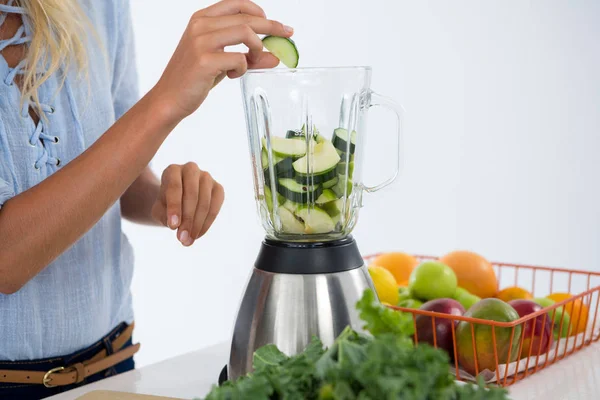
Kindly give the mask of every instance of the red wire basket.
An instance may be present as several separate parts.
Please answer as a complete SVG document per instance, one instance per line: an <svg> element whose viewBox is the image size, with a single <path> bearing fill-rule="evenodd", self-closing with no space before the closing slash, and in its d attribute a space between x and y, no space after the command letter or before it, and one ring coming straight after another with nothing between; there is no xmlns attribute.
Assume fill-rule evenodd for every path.
<svg viewBox="0 0 600 400"><path fill-rule="evenodd" d="M416 326L423 327L422 320L430 321L433 335L432 345L438 347L436 320L450 320L452 348L449 352L456 378L461 381L473 381L480 376L487 383L502 386L508 386L553 364L585 348L600 339L600 320L597 323L600 297L600 272L587 271L493 262L500 289L514 285L527 290L535 296L544 297L553 293L577 293L542 309L511 322L500 322L489 320L393 306L388 307L399 311L411 313L415 330L414 341L418 344L420 335ZM416 255L419 261L434 260L438 257ZM364 258L368 263L379 254ZM548 326L553 330L551 334L544 332ZM463 354L469 354L465 363ZM558 336L553 332L558 327Z"/></svg>

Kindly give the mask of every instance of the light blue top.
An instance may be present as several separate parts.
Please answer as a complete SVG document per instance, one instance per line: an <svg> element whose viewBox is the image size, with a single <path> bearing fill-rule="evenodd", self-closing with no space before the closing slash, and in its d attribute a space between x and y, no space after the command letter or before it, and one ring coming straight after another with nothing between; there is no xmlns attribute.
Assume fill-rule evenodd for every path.
<svg viewBox="0 0 600 400"><path fill-rule="evenodd" d="M82 153L138 100L138 92L129 0L80 0L100 36L102 44L91 35L88 40L89 82L70 72L63 88L54 97L60 76L53 76L42 85L39 94L48 123L43 119L36 125L28 114L28 104L20 110L20 92L14 81L16 75L22 73L23 63L13 69L9 68L4 58L0 55L0 207L12 197L38 184ZM14 360L35 359L69 354L92 344L122 321L131 322L133 317L130 287L134 263L132 249L122 231L120 205L117 201L88 233L16 293L9 295L0 294L0 360ZM27 43L30 39L30 26L25 14L24 25L14 38L0 41L0 50L11 44ZM14 6L12 0L6 5L0 5L0 27L8 13L24 13L24 9ZM44 228L32 226L30 230ZM47 202L57 202L52 197Z"/></svg>

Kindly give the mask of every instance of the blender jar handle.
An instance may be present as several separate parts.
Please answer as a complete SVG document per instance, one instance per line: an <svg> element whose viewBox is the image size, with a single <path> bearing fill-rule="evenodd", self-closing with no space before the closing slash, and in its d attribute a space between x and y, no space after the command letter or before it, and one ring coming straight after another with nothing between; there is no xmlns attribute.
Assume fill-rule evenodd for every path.
<svg viewBox="0 0 600 400"><path fill-rule="evenodd" d="M389 98L378 94L372 91L370 91L371 100L369 104L369 108L379 106L389 109L395 113L397 120L397 147L396 162L393 174L388 179L374 186L363 186L364 190L370 193L375 192L391 184L396 179L400 172L402 156L402 137L403 131L402 127L403 117L403 108L399 105Z"/></svg>

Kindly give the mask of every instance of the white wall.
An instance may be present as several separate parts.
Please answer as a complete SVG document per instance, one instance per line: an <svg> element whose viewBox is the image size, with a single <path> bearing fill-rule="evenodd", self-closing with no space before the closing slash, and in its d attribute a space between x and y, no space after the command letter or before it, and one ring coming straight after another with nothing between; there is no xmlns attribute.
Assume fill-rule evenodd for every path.
<svg viewBox="0 0 600 400"><path fill-rule="evenodd" d="M303 66L370 65L374 68L373 88L403 104L406 110L405 158L403 175L391 189L367 197L355 235L364 254L388 249L437 254L456 248L471 248L495 260L600 270L600 158L597 154L600 149L600 4L596 1L509 1L265 0L260 2L269 16L293 26ZM139 366L228 339L238 301L262 237L251 192L252 181L238 81L224 81L209 97L200 110L181 124L160 150L153 163L158 174L169 164L194 160L224 184L227 200L220 216L209 234L190 249L182 248L171 231L126 225L126 230L136 250L137 263L133 289L138 328L137 337L144 345L137 359ZM142 90L147 90L157 81L192 12L211 3L203 0L132 0ZM366 178L373 184L391 164L387 151L392 142L392 117L383 111L372 112Z"/></svg>

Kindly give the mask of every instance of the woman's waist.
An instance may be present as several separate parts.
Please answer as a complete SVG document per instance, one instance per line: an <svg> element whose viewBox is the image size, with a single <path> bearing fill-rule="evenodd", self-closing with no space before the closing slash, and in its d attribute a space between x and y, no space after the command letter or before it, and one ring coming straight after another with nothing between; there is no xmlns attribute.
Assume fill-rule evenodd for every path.
<svg viewBox="0 0 600 400"><path fill-rule="evenodd" d="M65 293L63 297L56 293L44 299L43 293L38 292L29 296L21 292L8 296L0 296L0 320L8 323L0 324L0 360L35 360L67 355L88 347L113 330L120 320L129 323L133 323L133 313L131 297L127 289L121 296L112 298L106 302L99 301L98 297L91 294L83 294Z"/></svg>
<svg viewBox="0 0 600 400"><path fill-rule="evenodd" d="M37 384L49 387L58 386L68 386L82 382L87 378L100 372L105 371L120 363L132 358L139 348L139 344L134 345L132 338L134 324L122 322L100 338L93 344L69 354L60 356L30 360L7 361L0 360L0 389L7 384Z"/></svg>

